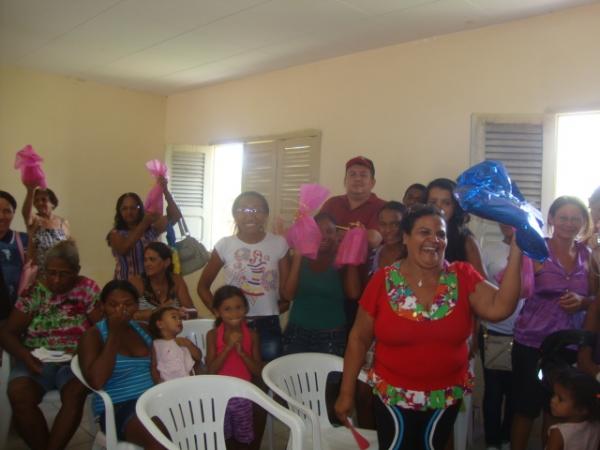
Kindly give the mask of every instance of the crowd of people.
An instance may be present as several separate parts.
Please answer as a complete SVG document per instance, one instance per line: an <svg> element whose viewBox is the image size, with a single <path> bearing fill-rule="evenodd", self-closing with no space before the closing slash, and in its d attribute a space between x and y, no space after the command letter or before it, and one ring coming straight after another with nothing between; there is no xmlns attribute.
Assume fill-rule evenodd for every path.
<svg viewBox="0 0 600 450"><path fill-rule="evenodd" d="M196 316L186 280L174 271L172 248L160 241L160 235L181 217L164 178L160 180L166 204L166 215L145 212L142 200L136 193L125 193L117 199L114 226L105 239L115 258L114 278L101 289L96 282L80 274L79 254L67 221L54 213L60 201L54 191L29 184L22 210L27 232L11 230L18 203L10 193L0 190L0 346L14 358L7 390L16 429L31 449L64 449L80 423L87 391L70 370L69 355L78 354L82 373L91 388L104 389L113 399L118 437L149 449L162 448L144 428L134 412L137 398L154 384L194 374L224 374L251 381L264 388L260 373L264 364L287 353L320 352L344 357L343 377L329 380L338 386L330 408L343 426L355 409L360 426L377 429L379 449L452 449L453 427L464 399L471 394L475 383L484 383L483 416L486 448L526 450L535 418L543 415L542 441L547 449L600 450L600 187L591 195L588 206L576 197L562 196L553 201L547 217L549 258L539 263L522 255L510 226L499 224L503 239L480 246L468 226L469 216L456 200L454 181L444 178L409 186L400 201L385 201L375 195L375 166L371 160L359 155L345 163L344 194L328 199L314 218L322 237L315 259L290 248L284 236L269 232L269 204L261 193L241 192L231 207L236 233L217 242L196 286L199 297L216 318L214 328L208 333L206 355L181 334L184 319ZM267 415L242 398L228 403L224 430L229 448L259 448ZM594 335L595 344L561 349L565 367L550 374L544 385L537 376L545 338L563 330L586 330ZM344 233L353 228L364 228L370 255L362 264L336 265L337 248ZM58 388L63 405L50 428L39 407L45 392ZM93 406L101 428L105 428L103 402L96 398ZM63 361L44 360L39 349L66 355ZM475 379L472 359L479 357L483 367L483 379ZM356 382L361 370L367 371L368 385ZM280 315L290 309L288 321L282 331ZM215 281L221 271L225 283L216 290Z"/></svg>

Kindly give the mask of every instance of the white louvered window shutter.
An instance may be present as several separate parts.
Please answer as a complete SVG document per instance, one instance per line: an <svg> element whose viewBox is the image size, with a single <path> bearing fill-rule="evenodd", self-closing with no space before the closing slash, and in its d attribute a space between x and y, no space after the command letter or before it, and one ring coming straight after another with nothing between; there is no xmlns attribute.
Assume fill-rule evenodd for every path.
<svg viewBox="0 0 600 450"><path fill-rule="evenodd" d="M539 209L542 205L544 142L544 116L514 115L499 116L475 115L473 119L471 149L471 164L475 164L484 160L494 160L502 162L506 168L513 182L515 182L526 200ZM489 241L501 240L502 236L496 224L488 221L475 219L472 226L482 245Z"/></svg>
<svg viewBox="0 0 600 450"><path fill-rule="evenodd" d="M185 219L190 232L195 238L201 241L205 240L208 234L207 225L208 221L206 215L209 203L207 194L209 153L208 148L200 146L184 145L175 145L169 147L168 156L168 164L170 171L170 177L169 188ZM176 231L179 236L179 230L176 226Z"/></svg>
<svg viewBox="0 0 600 450"><path fill-rule="evenodd" d="M501 161L509 172L512 181L516 183L523 196L531 203L539 209L541 207L542 187L543 149L543 127L541 123L537 124L523 123L519 124L490 122L485 121L485 159Z"/></svg>
<svg viewBox="0 0 600 450"><path fill-rule="evenodd" d="M278 153L278 166L277 215L281 217L285 223L291 223L298 208L299 189L302 184L315 183L319 182L320 144L320 136L308 136L306 137L283 139L280 144L280 149Z"/></svg>
<svg viewBox="0 0 600 450"><path fill-rule="evenodd" d="M303 136L285 137L261 141L244 143L242 186L242 191L253 190L264 195L269 203L272 218L281 217L287 225L291 223L298 208L298 199L300 184L319 182L320 146L320 133L311 133Z"/></svg>
<svg viewBox="0 0 600 450"><path fill-rule="evenodd" d="M260 193L265 196L270 207L272 209L276 201L276 193L277 175L276 171L277 163L277 142L274 140L266 140L264 141L248 142L244 144L242 170L242 191L255 191ZM273 211L271 211L271 216L273 215Z"/></svg>

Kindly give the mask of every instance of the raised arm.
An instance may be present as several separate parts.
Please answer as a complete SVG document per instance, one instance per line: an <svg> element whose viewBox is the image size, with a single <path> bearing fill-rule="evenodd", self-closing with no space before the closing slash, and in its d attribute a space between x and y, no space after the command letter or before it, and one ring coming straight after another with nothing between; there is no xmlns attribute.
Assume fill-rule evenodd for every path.
<svg viewBox="0 0 600 450"><path fill-rule="evenodd" d="M165 231L167 227L168 223L176 223L182 216L182 215L173 198L172 195L168 189L168 184L166 178L160 177L157 182L161 185L164 196L167 203L167 213L165 216L161 216L153 225L154 229L159 233L161 233Z"/></svg>
<svg viewBox="0 0 600 450"><path fill-rule="evenodd" d="M339 395L335 405L335 411L338 418L345 425L347 417L352 413L354 405L354 398L357 378L365 361L365 358L373 339L373 335L374 319L360 306L355 321L350 334L344 358L343 377Z"/></svg>
<svg viewBox="0 0 600 450"><path fill-rule="evenodd" d="M138 224L129 232L127 236L122 236L115 228L109 233L108 240L109 246L118 254L122 256L126 255L135 245L138 240L141 239L145 232L159 217L158 215L150 213L146 213L139 224Z"/></svg>
<svg viewBox="0 0 600 450"><path fill-rule="evenodd" d="M197 292L202 301L209 310L212 311L213 296L210 288L216 277L224 264L216 250L214 249L209 260L209 261L203 270L198 283Z"/></svg>
<svg viewBox="0 0 600 450"><path fill-rule="evenodd" d="M472 307L476 315L483 319L494 322L505 319L515 310L521 291L521 267L522 255L513 238L510 249L507 265L499 289L485 281L478 283L469 298Z"/></svg>
<svg viewBox="0 0 600 450"><path fill-rule="evenodd" d="M32 212L34 195L37 188L37 186L33 185L26 185L27 192L22 208L22 213L25 224L28 229L33 225L34 217Z"/></svg>

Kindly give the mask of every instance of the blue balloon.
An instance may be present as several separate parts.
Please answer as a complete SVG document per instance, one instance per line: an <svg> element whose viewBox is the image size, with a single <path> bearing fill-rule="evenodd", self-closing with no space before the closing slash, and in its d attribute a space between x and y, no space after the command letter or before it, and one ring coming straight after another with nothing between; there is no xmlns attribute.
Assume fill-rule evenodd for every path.
<svg viewBox="0 0 600 450"><path fill-rule="evenodd" d="M548 250L542 229L543 221L540 212L525 200L515 183L512 183L507 171L501 162L488 160L471 167L464 172L458 177L455 195L461 207L466 211L482 218L513 226L516 230L516 242L525 255L537 261L544 261L548 256Z"/></svg>

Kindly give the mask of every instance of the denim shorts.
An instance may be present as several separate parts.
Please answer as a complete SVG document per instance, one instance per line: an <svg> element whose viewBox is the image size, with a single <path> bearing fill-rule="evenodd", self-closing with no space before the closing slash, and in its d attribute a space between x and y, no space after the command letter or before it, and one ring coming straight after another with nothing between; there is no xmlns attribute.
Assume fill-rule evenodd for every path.
<svg viewBox="0 0 600 450"><path fill-rule="evenodd" d="M61 363L42 363L42 374L36 374L31 372L21 360L16 360L14 365L11 370L8 382L10 383L12 380L23 377L29 378L35 381L43 388L45 392L56 389L61 390L69 382L76 377L71 370L69 362Z"/></svg>
<svg viewBox="0 0 600 450"><path fill-rule="evenodd" d="M343 357L344 355L346 340L346 331L344 327L327 330L316 330L306 329L289 322L283 336L283 354L289 354L307 352L327 353Z"/></svg>
<svg viewBox="0 0 600 450"><path fill-rule="evenodd" d="M260 350L263 361L268 362L282 355L282 333L279 319L279 315L273 315L271 316L264 316L249 318L247 320L249 327L258 333L260 342Z"/></svg>

